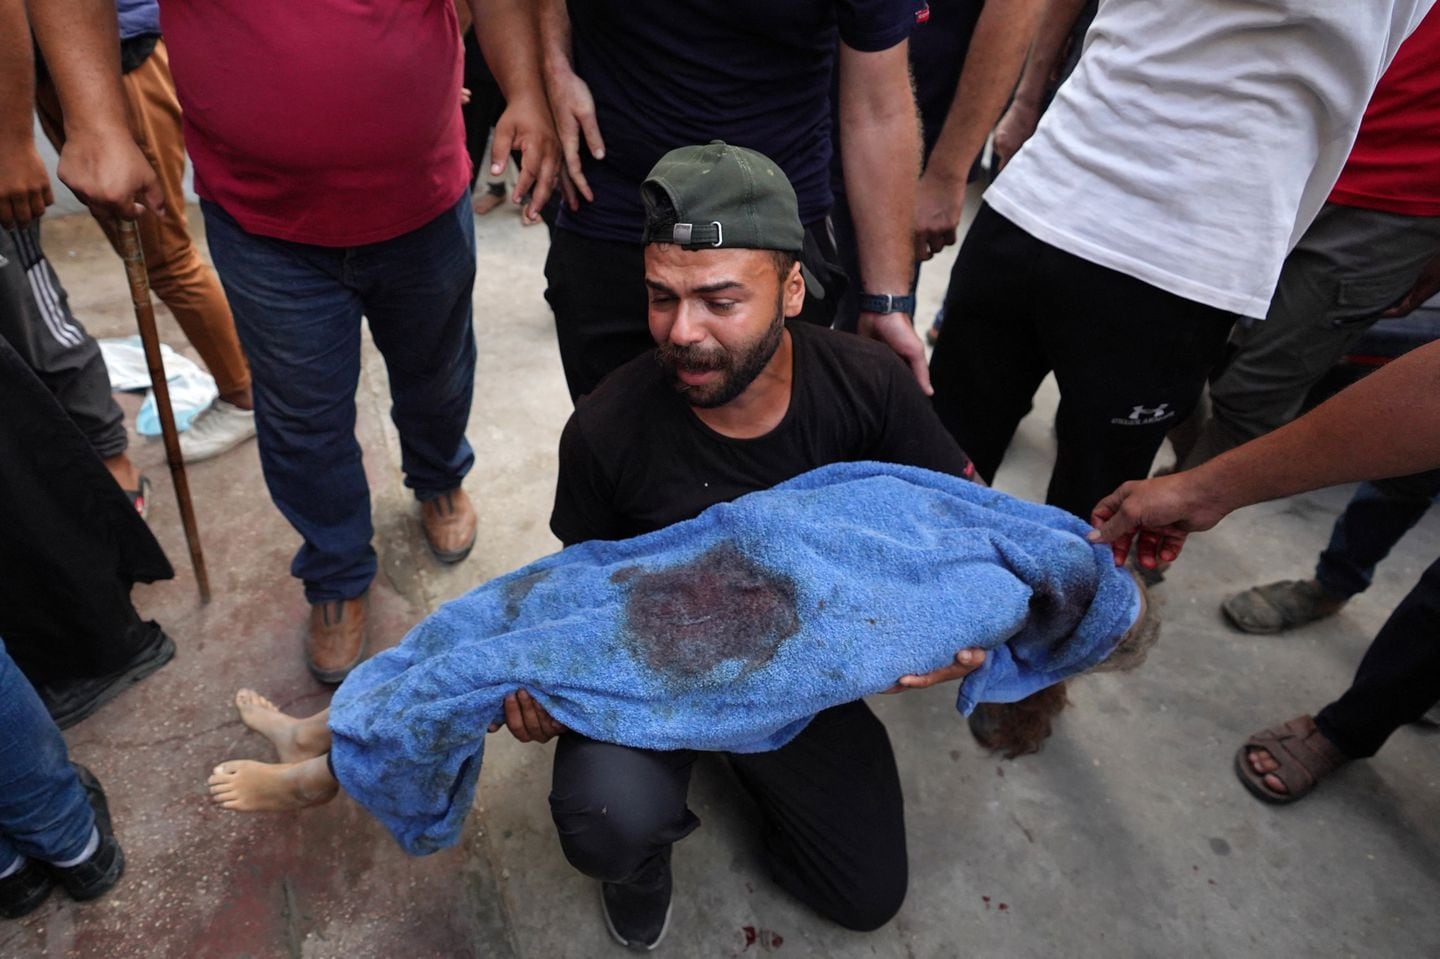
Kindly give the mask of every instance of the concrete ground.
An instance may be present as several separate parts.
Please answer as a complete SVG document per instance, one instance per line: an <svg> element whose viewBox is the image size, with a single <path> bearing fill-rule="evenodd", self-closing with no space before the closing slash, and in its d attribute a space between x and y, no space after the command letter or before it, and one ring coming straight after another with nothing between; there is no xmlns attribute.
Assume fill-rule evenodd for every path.
<svg viewBox="0 0 1440 959"><path fill-rule="evenodd" d="M1344 688L1374 631L1440 548L1440 525L1430 516L1384 565L1374 586L1335 618L1287 638L1248 638L1224 627L1216 605L1231 590L1308 571L1349 491L1335 489L1248 509L1194 542L1155 596L1166 622L1163 642L1140 673L1076 681L1070 709L1041 755L1000 762L974 745L946 687L875 700L895 742L907 799L912 891L898 918L873 935L852 934L822 922L782 894L760 868L751 814L720 762L699 765L690 800L706 826L677 847L674 927L662 951L670 956L915 957L984 956L1440 956L1440 742L1431 730L1403 728L1373 761L1355 764L1298 807L1266 807L1248 796L1232 774L1232 755L1247 733L1318 708ZM150 523L178 567L175 581L136 589L137 606L163 623L180 650L171 664L66 734L74 754L105 783L129 865L124 881L101 902L80 906L58 895L27 920L0 925L0 956L13 957L582 957L617 955L600 925L595 887L565 864L547 814L549 747L521 746L502 733L487 752L477 803L460 848L411 860L348 798L300 814L240 816L210 807L203 781L222 758L268 758L265 742L240 725L230 700L238 685L253 685L296 714L321 709L330 694L305 672L299 644L306 606L286 567L298 540L267 498L253 444L189 469L215 598L199 605L160 444L136 439L133 455L156 483ZM438 568L419 541L416 507L399 480L397 440L388 419L384 366L370 349L357 401L383 569L371 602L372 637L389 645L440 601L557 548L547 528L556 439L569 411L540 274L547 238L506 212L480 219L476 325L481 356L470 434L478 462L466 485L481 512L481 546L459 568ZM134 332L121 267L86 216L47 220L44 242L82 320L100 337ZM1048 385L1019 435L997 485L1025 497L1041 497L1049 467L1054 390ZM921 315L928 323L948 275L948 257L925 273ZM161 308L163 339L188 352L180 332Z"/></svg>

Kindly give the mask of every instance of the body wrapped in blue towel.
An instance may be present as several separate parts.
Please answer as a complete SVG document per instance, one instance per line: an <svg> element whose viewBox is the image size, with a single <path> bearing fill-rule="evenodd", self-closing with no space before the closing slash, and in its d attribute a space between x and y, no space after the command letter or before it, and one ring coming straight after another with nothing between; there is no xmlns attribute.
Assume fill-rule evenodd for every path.
<svg viewBox="0 0 1440 959"><path fill-rule="evenodd" d="M966 714L980 701L1011 702L1098 664L1137 618L1140 594L1129 575L1113 566L1109 549L1086 542L1087 526L1073 515L929 470L873 463L840 463L708 509L696 518L629 540L583 542L492 581L441 607L394 647L358 667L338 690L330 711L333 769L342 787L388 827L406 851L420 855L455 843L473 798L488 724L501 717L503 697L523 686L562 724L591 738L645 748L762 751L785 745L819 710L889 688L900 675L933 671L967 646L989 649L985 664L960 684L958 708Z"/></svg>

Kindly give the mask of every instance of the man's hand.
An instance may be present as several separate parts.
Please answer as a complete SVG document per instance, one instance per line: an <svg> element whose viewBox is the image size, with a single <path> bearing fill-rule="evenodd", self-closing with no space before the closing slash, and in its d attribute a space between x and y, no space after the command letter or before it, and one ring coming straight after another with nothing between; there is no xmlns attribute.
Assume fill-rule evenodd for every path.
<svg viewBox="0 0 1440 959"><path fill-rule="evenodd" d="M935 169L927 169L918 182L915 224L915 255L918 261L925 261L948 246L957 242L957 232L964 208L966 184L963 180L959 182Z"/></svg>
<svg viewBox="0 0 1440 959"><path fill-rule="evenodd" d="M1002 169L1029 138L1034 134L1040 118L1040 111L1037 105L1016 99L1012 101L996 125L993 135L993 150Z"/></svg>
<svg viewBox="0 0 1440 959"><path fill-rule="evenodd" d="M82 132L68 136L60 154L57 175L89 208L93 215L102 219L136 219L145 207L158 214L165 212L163 196L156 174L127 131L119 130L115 134L99 135Z"/></svg>
<svg viewBox="0 0 1440 959"><path fill-rule="evenodd" d="M23 228L43 215L46 208L55 202L47 173L32 140L27 139L22 142L0 143L0 226L6 229Z"/></svg>
<svg viewBox="0 0 1440 959"><path fill-rule="evenodd" d="M923 392L928 396L933 395L923 344L914 329L912 320L907 314L899 313L876 314L863 312L859 314L857 327L859 334L879 341L887 345L909 365Z"/></svg>
<svg viewBox="0 0 1440 959"><path fill-rule="evenodd" d="M582 136L586 148L595 159L604 159L605 147L596 119L594 101L587 84L567 67L548 70L546 86L564 158L566 181L566 201L572 211L578 209L580 196L590 203L594 200L593 192L583 174L580 148Z"/></svg>
<svg viewBox="0 0 1440 959"><path fill-rule="evenodd" d="M954 663L923 674L911 674L900 677L895 685L883 691L886 694L893 694L915 689L920 689L963 678L982 666L986 657L984 650L976 648L967 648L956 652Z"/></svg>
<svg viewBox="0 0 1440 959"><path fill-rule="evenodd" d="M495 126L492 149L490 175L499 176L503 174L511 152L518 149L521 153L520 168L512 200L518 203L528 195L529 199L522 212L522 220L528 224L540 223L540 211L549 199L558 180L560 151L558 139L548 111L540 98L511 100Z"/></svg>
<svg viewBox="0 0 1440 959"><path fill-rule="evenodd" d="M1124 565L1133 543L1139 565L1152 570L1159 564L1172 562L1179 556L1188 533L1211 529L1230 510L1203 492L1194 469L1166 476L1127 482L1097 504L1092 512L1091 523L1097 528L1088 535L1090 542L1110 543L1116 566Z"/></svg>
<svg viewBox="0 0 1440 959"><path fill-rule="evenodd" d="M1415 283L1400 301L1379 315L1383 318L1405 317L1440 292L1440 254L1436 255L1422 270Z"/></svg>
<svg viewBox="0 0 1440 959"><path fill-rule="evenodd" d="M566 727L557 722L526 690L522 689L506 697L503 704L505 719L504 725L519 742L543 743L566 731ZM502 724L493 722L487 729L492 733L499 730Z"/></svg>

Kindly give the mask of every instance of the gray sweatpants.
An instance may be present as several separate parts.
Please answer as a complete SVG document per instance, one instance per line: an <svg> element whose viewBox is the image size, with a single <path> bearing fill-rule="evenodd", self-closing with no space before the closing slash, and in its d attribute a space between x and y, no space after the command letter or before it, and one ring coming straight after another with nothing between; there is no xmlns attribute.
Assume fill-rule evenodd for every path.
<svg viewBox="0 0 1440 959"><path fill-rule="evenodd" d="M1440 252L1440 217L1407 216L1328 203L1286 260L1266 319L1235 327L1229 344L1230 356L1209 383L1210 412L1208 418L1181 426L1172 437L1181 453L1180 468L1190 468L1294 419L1311 387L1380 316L1411 289L1425 264Z"/></svg>
<svg viewBox="0 0 1440 959"><path fill-rule="evenodd" d="M108 376L98 345L70 312L67 295L40 247L38 222L22 230L0 230L0 332L53 393L102 460L123 453L129 443L122 412L113 397Z"/></svg>

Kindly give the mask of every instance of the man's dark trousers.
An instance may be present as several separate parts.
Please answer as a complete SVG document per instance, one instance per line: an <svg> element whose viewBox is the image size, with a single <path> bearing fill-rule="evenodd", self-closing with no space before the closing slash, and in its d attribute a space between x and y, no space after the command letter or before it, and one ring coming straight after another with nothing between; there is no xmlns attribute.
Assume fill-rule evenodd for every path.
<svg viewBox="0 0 1440 959"><path fill-rule="evenodd" d="M937 413L988 483L992 481L1020 420L1030 411L1033 394L1047 374L1054 371L1061 396L1055 424L1059 451L1045 501L1087 518L1094 505L1122 482L1146 476L1168 429L1189 415L1235 321L1233 314L1180 297L1117 271L1102 267L1038 240L984 205L965 239L954 266L944 308L946 318L930 367Z"/></svg>
<svg viewBox="0 0 1440 959"><path fill-rule="evenodd" d="M1360 484L1333 528L1330 541L1320 556L1316 569L1316 579L1328 595L1346 600L1369 587L1375 568L1407 531L1423 517L1440 494L1440 469L1423 473Z"/></svg>
<svg viewBox="0 0 1440 959"><path fill-rule="evenodd" d="M1430 566L1385 623L1364 656L1350 688L1338 700L1325 707L1315 718L1317 727L1351 759L1372 756L1398 727L1419 718L1440 699L1440 559Z"/></svg>
<svg viewBox="0 0 1440 959"><path fill-rule="evenodd" d="M894 756L885 728L862 701L821 711L796 738L776 751L749 754L723 753L746 792L756 801L762 821L765 859L776 882L818 913L848 928L865 931L880 927L897 913L906 893L908 871L902 796ZM550 800L562 847L571 864L594 879L659 891L669 883L669 847L700 825L686 804L691 768L700 753L691 750L651 751L595 741L570 732L558 739Z"/></svg>
<svg viewBox="0 0 1440 959"><path fill-rule="evenodd" d="M129 443L123 414L112 395L109 377L98 345L70 311L67 294L40 246L40 225L38 221L24 229L0 230L0 336L4 336L54 395L102 460L124 453Z"/></svg>

